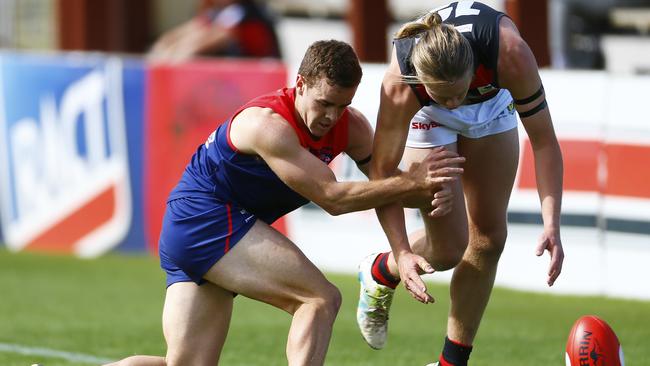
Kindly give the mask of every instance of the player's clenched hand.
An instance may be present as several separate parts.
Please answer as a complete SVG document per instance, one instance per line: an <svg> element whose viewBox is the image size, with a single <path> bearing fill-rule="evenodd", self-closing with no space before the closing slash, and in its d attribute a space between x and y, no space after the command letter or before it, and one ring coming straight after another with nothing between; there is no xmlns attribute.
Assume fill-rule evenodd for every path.
<svg viewBox="0 0 650 366"><path fill-rule="evenodd" d="M545 229L540 238L536 250L536 255L541 256L546 249L549 252L551 259L548 272L548 277L547 282L549 286L552 286L560 274L561 272L564 258L564 254L560 237L559 230Z"/></svg>
<svg viewBox="0 0 650 366"><path fill-rule="evenodd" d="M428 293L426 287L419 274L420 273L433 273L434 271L433 267L422 257L412 253L403 253L399 258L397 263L401 280L407 290L413 298L423 303L433 303L434 301L433 297Z"/></svg>

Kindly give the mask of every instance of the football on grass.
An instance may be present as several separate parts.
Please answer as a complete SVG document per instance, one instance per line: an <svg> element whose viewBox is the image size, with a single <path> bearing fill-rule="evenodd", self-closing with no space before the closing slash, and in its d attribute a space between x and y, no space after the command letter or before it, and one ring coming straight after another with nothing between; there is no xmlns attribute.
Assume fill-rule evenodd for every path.
<svg viewBox="0 0 650 366"><path fill-rule="evenodd" d="M592 315L583 316L576 321L571 329L566 346L566 366L624 366L624 361L622 348L616 335L612 329L604 320Z"/></svg>

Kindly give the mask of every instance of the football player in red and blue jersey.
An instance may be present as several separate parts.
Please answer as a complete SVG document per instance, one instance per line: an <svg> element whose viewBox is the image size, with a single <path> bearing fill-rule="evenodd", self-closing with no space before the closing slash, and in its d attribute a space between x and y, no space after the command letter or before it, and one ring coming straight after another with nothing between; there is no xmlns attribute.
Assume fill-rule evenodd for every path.
<svg viewBox="0 0 650 366"><path fill-rule="evenodd" d="M438 361L441 366L466 366L481 319L488 302L507 234L507 208L517 169L519 144L517 112L529 137L534 152L537 183L543 221L543 232L535 249L538 257L548 250L551 259L546 281L550 287L560 275L564 256L560 236L560 212L562 193L563 162L534 55L508 16L476 1L457 1L433 10L423 17L402 27L396 35L391 62L383 80L370 174L371 179L385 179L395 173L398 163L417 164L434 149L443 146L467 158L462 179L450 184L453 197L451 209L442 216L423 215L424 228L407 236L402 205L395 203L377 208L377 214L391 245L391 252L370 255L360 265L361 294L356 318L362 334L371 347L378 349L385 345L388 314L394 290L400 281L414 298L424 303L433 302L419 274L454 269L450 288L451 304L444 347ZM404 204L428 212L426 196Z"/></svg>
<svg viewBox="0 0 650 366"><path fill-rule="evenodd" d="M167 275L167 290L163 315L163 328L167 346L167 357L136 356L125 359L115 365L213 365L217 363L226 338L233 306L233 295L238 294L267 303L285 311L293 316L287 342L286 353L289 365L323 365L333 324L341 303L341 294L291 240L270 226L278 218L310 201L315 203L333 215L372 208L415 196L429 195L431 211L446 210L452 201L449 190L440 189L463 173L457 165L465 160L444 148L435 149L421 163L404 172L382 180L339 182L327 164L343 151L366 173L371 159L373 131L367 119L350 105L362 75L357 56L347 43L336 41L319 41L309 47L299 69L295 87L282 89L252 100L237 111L198 147L178 184L169 195L159 243L161 266Z"/></svg>

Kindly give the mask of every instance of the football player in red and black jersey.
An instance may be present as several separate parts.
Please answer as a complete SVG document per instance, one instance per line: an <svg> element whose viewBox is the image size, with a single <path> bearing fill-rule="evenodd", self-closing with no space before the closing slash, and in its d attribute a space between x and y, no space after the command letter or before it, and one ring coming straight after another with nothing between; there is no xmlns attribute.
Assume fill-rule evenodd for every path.
<svg viewBox="0 0 650 366"><path fill-rule="evenodd" d="M442 365L465 366L494 282L498 262L506 241L507 231L506 212L518 165L519 147L517 112L530 139L534 153L537 183L543 221L543 231L536 248L537 256L549 251L551 259L546 281L551 287L560 273L564 256L560 236L560 212L562 193L563 162L534 55L508 16L476 1L457 1L433 10L423 17L402 27L397 33L390 64L383 81L370 173L371 179L380 179L394 175L401 160L407 167L420 161L435 147L444 146L466 158L462 180L449 184L453 194L451 210L430 212L425 208L432 203L424 197L378 208L377 214L391 245L391 252L370 255L360 265L361 294L357 314L358 325L367 343L375 349L383 348L386 338L388 313L394 289L400 281L414 298L424 303L433 302L419 274L454 269L450 290L451 302L445 344L438 361ZM425 228L409 235L405 228L403 206L421 208Z"/></svg>

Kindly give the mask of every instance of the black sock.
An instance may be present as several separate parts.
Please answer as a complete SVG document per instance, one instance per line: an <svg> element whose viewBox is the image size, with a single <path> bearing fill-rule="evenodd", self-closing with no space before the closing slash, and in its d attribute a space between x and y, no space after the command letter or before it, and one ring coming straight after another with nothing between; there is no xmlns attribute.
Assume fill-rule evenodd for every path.
<svg viewBox="0 0 650 366"><path fill-rule="evenodd" d="M401 279L395 277L390 273L388 269L387 260L389 256L389 252L385 252L387 253L382 253L377 256L373 264L371 269L372 277L376 282L388 287L395 289L399 283Z"/></svg>
<svg viewBox="0 0 650 366"><path fill-rule="evenodd" d="M467 366L471 351L472 351L472 346L464 345L458 342L453 341L446 337L442 353L439 360L441 365L439 366Z"/></svg>

